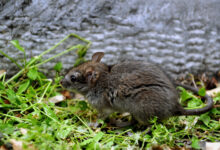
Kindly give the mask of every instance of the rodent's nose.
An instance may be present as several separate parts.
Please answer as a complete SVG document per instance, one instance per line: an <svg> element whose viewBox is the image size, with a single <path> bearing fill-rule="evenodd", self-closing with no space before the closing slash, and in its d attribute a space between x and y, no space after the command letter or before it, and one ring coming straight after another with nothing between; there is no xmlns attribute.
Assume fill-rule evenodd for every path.
<svg viewBox="0 0 220 150"><path fill-rule="evenodd" d="M68 80L66 80L65 78L61 80L60 83L62 86L62 87L67 88L72 85L71 84Z"/></svg>
<svg viewBox="0 0 220 150"><path fill-rule="evenodd" d="M65 78L61 80L60 83L63 87L64 86L67 84L67 80L66 82Z"/></svg>

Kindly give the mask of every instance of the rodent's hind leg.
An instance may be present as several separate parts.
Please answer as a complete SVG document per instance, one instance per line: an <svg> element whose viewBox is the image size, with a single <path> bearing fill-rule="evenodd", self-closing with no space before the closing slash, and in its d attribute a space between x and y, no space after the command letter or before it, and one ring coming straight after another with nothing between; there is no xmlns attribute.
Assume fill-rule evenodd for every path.
<svg viewBox="0 0 220 150"><path fill-rule="evenodd" d="M104 120L107 119L110 114L103 113L99 113L98 115L98 119Z"/></svg>
<svg viewBox="0 0 220 150"><path fill-rule="evenodd" d="M111 118L110 123L115 125L117 127L121 128L133 125L134 125L138 122L134 119L133 119L130 121L124 121L113 119L112 120Z"/></svg>
<svg viewBox="0 0 220 150"><path fill-rule="evenodd" d="M133 115L133 119L137 120L140 125L147 125L148 126L149 125L149 121L150 117L147 116L147 113L145 116L141 115L138 114L140 113L134 114L133 112L132 117Z"/></svg>

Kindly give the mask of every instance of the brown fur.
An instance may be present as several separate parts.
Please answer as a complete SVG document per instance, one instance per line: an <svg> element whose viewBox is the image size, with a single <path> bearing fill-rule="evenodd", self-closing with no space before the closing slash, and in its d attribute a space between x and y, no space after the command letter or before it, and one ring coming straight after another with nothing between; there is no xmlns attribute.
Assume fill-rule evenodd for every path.
<svg viewBox="0 0 220 150"><path fill-rule="evenodd" d="M129 112L138 121L143 124L148 124L149 119L152 117L157 116L160 120L171 116L178 115L190 115L204 113L212 108L213 102L211 98L206 95L207 100L208 99L209 103L204 109L188 110L183 109L183 108L178 101L179 97L178 92L175 85L163 71L159 68L153 64L147 62L133 61L120 63L112 66L108 66L100 62L101 58L105 55L101 52L93 54L92 60L82 64L77 67L72 69L65 77L62 82L63 86L70 89L76 89L87 97L90 104L99 111L101 119L104 119L114 112ZM198 92L198 89L193 92Z"/></svg>

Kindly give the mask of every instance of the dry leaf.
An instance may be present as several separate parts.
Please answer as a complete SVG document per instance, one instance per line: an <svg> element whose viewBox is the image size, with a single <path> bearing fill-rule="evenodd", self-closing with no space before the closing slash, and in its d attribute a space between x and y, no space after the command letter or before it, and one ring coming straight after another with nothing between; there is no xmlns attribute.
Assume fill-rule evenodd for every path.
<svg viewBox="0 0 220 150"><path fill-rule="evenodd" d="M23 150L22 145L23 144L22 141L18 141L14 139L10 139L10 143L12 144L13 150ZM29 144L27 149L33 150L37 150L37 148L35 148L33 144ZM1 150L1 149L0 148L0 150ZM4 150L4 149L3 148L3 150Z"/></svg>
<svg viewBox="0 0 220 150"><path fill-rule="evenodd" d="M73 93L66 90L64 91L61 92L61 94L65 97L67 98L65 99L74 99L85 100L84 96L78 93Z"/></svg>
<svg viewBox="0 0 220 150"><path fill-rule="evenodd" d="M130 116L130 113L126 112L127 113L124 113L120 116L125 117Z"/></svg>
<svg viewBox="0 0 220 150"><path fill-rule="evenodd" d="M15 115L15 116L20 118L22 115L19 113Z"/></svg>
<svg viewBox="0 0 220 150"><path fill-rule="evenodd" d="M13 150L22 150L22 141L18 141L14 139L11 139L10 142L12 144L13 148Z"/></svg>
<svg viewBox="0 0 220 150"><path fill-rule="evenodd" d="M63 101L66 100L66 99L67 98L62 95L57 95L48 99L50 101L48 102L54 103L55 103L55 104Z"/></svg>
<svg viewBox="0 0 220 150"><path fill-rule="evenodd" d="M7 150L4 146L0 146L0 150Z"/></svg>
<svg viewBox="0 0 220 150"><path fill-rule="evenodd" d="M206 150L220 150L220 142L210 143L211 142L206 142Z"/></svg>
<svg viewBox="0 0 220 150"><path fill-rule="evenodd" d="M85 100L84 96L78 93L77 92L73 98L74 99Z"/></svg>
<svg viewBox="0 0 220 150"><path fill-rule="evenodd" d="M6 70L0 70L0 76L4 74L6 74Z"/></svg>
<svg viewBox="0 0 220 150"><path fill-rule="evenodd" d="M65 97L67 98L65 99L71 99L72 98L70 92L65 90L66 91L62 91L61 94Z"/></svg>
<svg viewBox="0 0 220 150"><path fill-rule="evenodd" d="M219 85L218 83L217 88L210 90L209 89L206 93L211 96L214 96L218 93L220 93L220 83Z"/></svg>
<svg viewBox="0 0 220 150"><path fill-rule="evenodd" d="M8 100L4 100L5 105L6 104L10 104L10 101Z"/></svg>

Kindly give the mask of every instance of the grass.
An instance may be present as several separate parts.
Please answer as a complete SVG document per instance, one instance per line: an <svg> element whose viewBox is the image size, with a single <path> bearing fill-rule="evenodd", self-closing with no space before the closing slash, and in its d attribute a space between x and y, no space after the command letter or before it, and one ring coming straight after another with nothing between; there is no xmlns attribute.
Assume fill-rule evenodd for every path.
<svg viewBox="0 0 220 150"><path fill-rule="evenodd" d="M89 123L97 121L97 113L84 101L77 99L69 99L56 104L49 102L48 99L57 95L61 95L62 89L59 82L62 78L59 74L62 68L62 64L58 63L53 67L56 74L53 80L49 79L39 70L39 66L72 50L77 50L78 59L76 61L76 65L83 61L86 53L91 43L75 34L70 34L54 46L35 57L27 60L25 49L16 41L11 42L16 48L24 54L24 61L18 62L0 50L0 53L16 64L20 71L10 78L6 80L6 73L0 74L0 146L10 147L11 140L21 141L24 149L39 149L43 150L54 149L129 149L147 149L154 145L165 145L173 147L189 145L195 149L199 149L199 141L203 140L213 142L220 141L220 125L219 121L220 115L220 108L213 108L211 111L199 116L189 116L173 117L159 124L156 118L151 119L151 126L147 127L142 127L138 125L122 128L118 128L110 126L102 120L98 120L101 126L97 127L90 127ZM73 36L85 42L86 45L77 44L62 52L44 61L41 57L52 51L71 36ZM181 96L181 101L184 106L190 108L196 108L204 105L201 99L182 89ZM220 94L217 94L214 99L215 103L220 103ZM113 114L112 117L118 118L122 118L121 114ZM203 95L204 88L199 92Z"/></svg>

